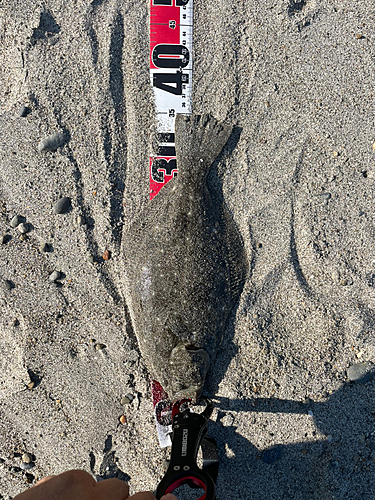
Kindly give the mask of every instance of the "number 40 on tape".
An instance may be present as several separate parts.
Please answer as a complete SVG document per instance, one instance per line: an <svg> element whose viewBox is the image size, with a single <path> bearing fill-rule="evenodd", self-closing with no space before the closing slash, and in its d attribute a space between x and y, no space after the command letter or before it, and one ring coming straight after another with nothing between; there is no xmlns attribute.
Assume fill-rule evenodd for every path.
<svg viewBox="0 0 375 500"><path fill-rule="evenodd" d="M157 131L159 135L158 149L155 155L150 157L150 198L152 199L160 190L177 172L175 150L175 117L177 113L192 114L192 75L193 63L192 59L193 25L193 0L151 0L150 11L150 80L154 93L157 124Z"/></svg>

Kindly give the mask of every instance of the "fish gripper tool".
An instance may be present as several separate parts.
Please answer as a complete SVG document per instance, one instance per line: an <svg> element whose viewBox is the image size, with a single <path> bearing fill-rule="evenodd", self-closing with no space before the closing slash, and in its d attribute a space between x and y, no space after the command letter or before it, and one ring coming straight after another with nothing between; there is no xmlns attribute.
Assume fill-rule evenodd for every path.
<svg viewBox="0 0 375 500"><path fill-rule="evenodd" d="M217 445L214 439L206 435L207 431L207 423L213 411L213 403L205 397L206 407L203 412L199 414L192 412L188 409L180 412L181 403L177 403L174 408L172 429L173 433L172 438L171 456L169 466L163 478L157 488L155 495L158 500L164 495L172 492L181 485L186 484L192 488L201 488L206 492L197 500L215 500L215 483L218 472L219 461ZM198 447L202 447L203 467L198 467L197 462Z"/></svg>

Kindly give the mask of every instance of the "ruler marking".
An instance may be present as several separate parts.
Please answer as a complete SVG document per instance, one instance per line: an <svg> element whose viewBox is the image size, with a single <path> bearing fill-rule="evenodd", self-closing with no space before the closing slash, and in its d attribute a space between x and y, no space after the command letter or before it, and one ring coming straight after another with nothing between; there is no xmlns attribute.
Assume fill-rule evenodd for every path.
<svg viewBox="0 0 375 500"><path fill-rule="evenodd" d="M192 108L192 75L193 7L193 0L150 0L150 82L154 91L157 125L157 129L160 139L156 153L150 157L150 200L154 197L166 183L176 175L176 156L168 155L173 151L174 145L175 119L177 113L191 114ZM162 141L163 134L173 135L173 142Z"/></svg>

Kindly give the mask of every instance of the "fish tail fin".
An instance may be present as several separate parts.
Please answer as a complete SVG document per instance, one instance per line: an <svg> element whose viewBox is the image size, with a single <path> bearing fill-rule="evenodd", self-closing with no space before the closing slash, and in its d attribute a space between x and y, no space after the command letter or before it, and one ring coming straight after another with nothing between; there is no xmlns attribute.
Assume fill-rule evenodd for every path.
<svg viewBox="0 0 375 500"><path fill-rule="evenodd" d="M220 153L228 140L232 130L232 126L227 123L219 122L211 114L199 115L188 115L178 114L176 118L176 148L177 166L179 170L179 175L190 174L199 177L203 176L205 177L210 167Z"/></svg>

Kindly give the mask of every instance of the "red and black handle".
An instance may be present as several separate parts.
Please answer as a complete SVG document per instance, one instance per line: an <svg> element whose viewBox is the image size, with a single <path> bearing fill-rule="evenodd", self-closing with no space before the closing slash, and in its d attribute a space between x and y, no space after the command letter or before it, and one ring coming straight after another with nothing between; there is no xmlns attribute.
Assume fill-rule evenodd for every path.
<svg viewBox="0 0 375 500"><path fill-rule="evenodd" d="M207 423L213 410L213 405L211 401L207 400L207 405L203 413L197 414L189 411L188 409L175 415L173 419L173 431L171 455L170 463L167 471L157 488L155 495L158 500L164 495L172 492L181 485L186 484L193 488L202 488L205 492L199 500L215 500L215 484L218 468L218 456L216 443L213 439L206 436L206 429ZM199 468L196 462L198 450L201 445L202 449L203 461L203 469Z"/></svg>

